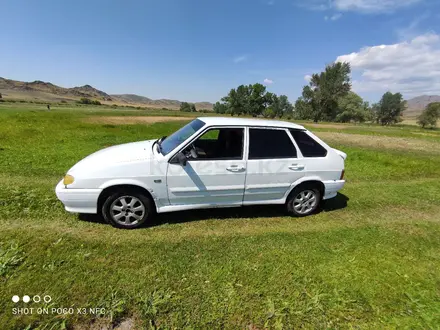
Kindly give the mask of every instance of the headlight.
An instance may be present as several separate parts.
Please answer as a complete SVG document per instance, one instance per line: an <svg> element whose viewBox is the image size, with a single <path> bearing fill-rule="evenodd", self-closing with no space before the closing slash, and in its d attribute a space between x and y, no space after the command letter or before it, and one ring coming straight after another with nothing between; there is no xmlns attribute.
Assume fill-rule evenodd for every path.
<svg viewBox="0 0 440 330"><path fill-rule="evenodd" d="M74 181L74 177L70 175L67 174L67 176L66 174L63 180L63 184L67 186L68 185L73 183Z"/></svg>

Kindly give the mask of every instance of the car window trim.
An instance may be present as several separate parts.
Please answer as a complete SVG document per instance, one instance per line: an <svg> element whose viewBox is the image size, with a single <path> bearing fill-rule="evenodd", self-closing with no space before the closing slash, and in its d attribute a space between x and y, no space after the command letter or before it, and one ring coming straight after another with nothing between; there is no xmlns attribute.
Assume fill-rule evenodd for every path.
<svg viewBox="0 0 440 330"><path fill-rule="evenodd" d="M322 158L322 159L327 157L329 153L329 151L327 147L323 145L312 136L309 133L309 131L305 130L302 131L308 136L316 143L324 149L326 153L325 154L324 156L304 156L298 145L298 150L300 150L303 157L304 158L310 158L317 159ZM293 135L291 133L292 137L296 144L296 141ZM298 130L296 131L300 131L302 130ZM290 132L290 129L289 130Z"/></svg>
<svg viewBox="0 0 440 330"><path fill-rule="evenodd" d="M263 126L248 126L248 138L247 155L247 159L248 161L253 160L272 160L283 159L281 160L288 159L298 159L298 150L299 150L296 145L292 140L293 137L291 135L289 131L290 129L285 127ZM250 158L250 135L250 130L253 129L263 129L280 130L284 130L291 141L296 151L296 157L289 156L283 157L266 157ZM304 131L306 130L298 129L300 131Z"/></svg>
<svg viewBox="0 0 440 330"><path fill-rule="evenodd" d="M245 159L245 153L246 131L246 126L238 125L214 125L212 126L208 126L195 137L187 143L174 154L169 158L168 162L172 164L172 159L180 152L182 151L209 130L219 128L219 129L224 128L239 128L243 129L243 141L242 154L241 158L233 158L227 159L223 158L201 159L188 159L188 162L193 161L244 161ZM175 150L178 149L177 147Z"/></svg>

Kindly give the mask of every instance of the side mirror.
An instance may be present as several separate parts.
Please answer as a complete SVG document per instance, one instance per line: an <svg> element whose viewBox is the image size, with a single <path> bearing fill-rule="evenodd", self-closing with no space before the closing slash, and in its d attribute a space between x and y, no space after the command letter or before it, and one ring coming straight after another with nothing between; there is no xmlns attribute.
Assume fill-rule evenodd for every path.
<svg viewBox="0 0 440 330"><path fill-rule="evenodd" d="M180 152L176 154L175 158L180 165L182 166L186 166L187 162L187 159L185 155L181 152Z"/></svg>

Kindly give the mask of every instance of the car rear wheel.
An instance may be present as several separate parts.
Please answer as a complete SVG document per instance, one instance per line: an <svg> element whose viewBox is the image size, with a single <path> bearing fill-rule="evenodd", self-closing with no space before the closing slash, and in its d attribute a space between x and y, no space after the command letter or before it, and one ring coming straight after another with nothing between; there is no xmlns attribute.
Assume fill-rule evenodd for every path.
<svg viewBox="0 0 440 330"><path fill-rule="evenodd" d="M105 201L102 208L102 212L104 219L113 226L118 228L129 229L137 228L145 224L151 217L153 212L151 200L146 196L136 191L120 191L122 192L117 192L109 196Z"/></svg>
<svg viewBox="0 0 440 330"><path fill-rule="evenodd" d="M286 203L287 208L288 212L294 215L299 217L303 217L311 214L317 210L320 204L321 200L321 194L320 190L316 187L312 185L303 185L294 189L290 195Z"/></svg>

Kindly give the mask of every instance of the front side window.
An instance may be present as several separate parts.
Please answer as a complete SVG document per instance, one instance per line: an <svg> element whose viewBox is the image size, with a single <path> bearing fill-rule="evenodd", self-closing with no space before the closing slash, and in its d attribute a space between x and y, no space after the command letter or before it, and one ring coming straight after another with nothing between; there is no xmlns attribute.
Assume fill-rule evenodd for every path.
<svg viewBox="0 0 440 330"><path fill-rule="evenodd" d="M212 128L207 131L201 136L187 147L185 148L183 152L189 160L237 160L242 159L243 155L244 133L244 128Z"/></svg>
<svg viewBox="0 0 440 330"><path fill-rule="evenodd" d="M257 129L251 128L249 131L250 144L249 145L249 159L267 159L290 158L296 158L297 154L295 146L285 130L269 129Z"/></svg>
<svg viewBox="0 0 440 330"><path fill-rule="evenodd" d="M327 150L316 141L304 131L294 130L290 130L291 133L296 142L304 157L325 157L327 154Z"/></svg>
<svg viewBox="0 0 440 330"><path fill-rule="evenodd" d="M164 139L161 143L161 150L163 155L166 155L172 151L183 142L193 135L196 132L206 124L199 119L195 119L168 137Z"/></svg>

